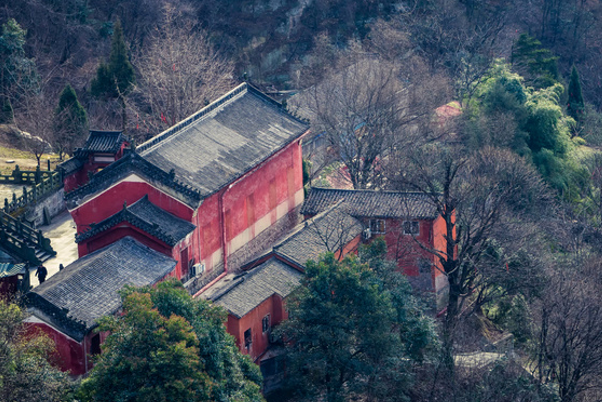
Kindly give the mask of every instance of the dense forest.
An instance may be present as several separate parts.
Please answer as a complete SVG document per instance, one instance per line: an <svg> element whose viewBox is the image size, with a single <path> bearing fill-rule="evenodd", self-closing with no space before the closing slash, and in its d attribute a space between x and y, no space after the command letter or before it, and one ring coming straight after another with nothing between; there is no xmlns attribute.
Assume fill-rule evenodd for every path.
<svg viewBox="0 0 602 402"><path fill-rule="evenodd" d="M293 316L279 331L289 341L289 384L276 400L507 401L598 401L602 384L602 246L602 3L590 0L345 0L123 0L0 0L0 124L5 142L22 130L42 139L20 143L38 157L50 147L62 158L83 142L88 128L123 129L139 143L163 131L244 80L285 101L289 111L310 119L313 133L323 133L330 151L330 171L343 167L354 189L415 190L427 195L445 224L447 249L431 250L450 282L446 313L434 320L422 309L423 301L382 257L379 244L361 251L358 257L337 261L330 255L308 265L306 280L288 304ZM258 400L259 374L243 360L214 356L220 369L208 377L194 373L189 382L200 389L211 383L215 393L226 392L221 400ZM495 364L458 364L458 356L484 351L496 333L512 334L514 350ZM98 369L76 393L51 397L101 401L103 388L113 381L110 362L101 360ZM127 325L140 325L145 314L168 326L172 309L157 314L148 289L134 312L142 314L131 322L107 321L118 335L131 334ZM193 318L173 332L176 339L187 339L207 325L230 351L231 345L219 328L219 312L210 312L212 327ZM205 350L193 341L182 362L196 367ZM190 302L180 290L170 290L182 311L210 309ZM240 383L225 381L221 367L233 363ZM110 357L120 362L119 341L112 339ZM47 377L54 390L62 377L57 373ZM215 395L198 395L198 400L214 400ZM314 171L322 161L312 160Z"/></svg>
<svg viewBox="0 0 602 402"><path fill-rule="evenodd" d="M136 80L127 97L129 132L141 137L151 135L181 118L190 110L179 111L166 98L177 77L196 75L196 82L178 82L190 92L173 95L173 103L183 104L182 99L210 100L237 81L248 80L265 89L302 89L317 83L335 58L359 45L364 51L399 60L419 59L422 69L407 69L404 79L412 82L432 75L449 80L450 87L458 97L497 57L513 63L512 52L520 35L524 33L541 43L555 61L559 81L566 85L573 64L579 72L587 105L597 112L602 106L602 84L599 74L602 34L599 2L581 0L559 1L441 1L437 0L381 1L330 1L256 0L214 2L205 0L158 2L133 0L123 1L65 0L3 1L0 11L0 23L5 24L14 19L24 35L22 44L10 43L16 34L15 27L4 35L2 52L6 56L2 79L19 81L19 92L30 90L44 93L46 108L56 108L60 93L69 83L89 114L90 124L99 129L121 124L115 117L121 108L114 97L93 95L91 85L100 63L108 60L115 21L120 20ZM16 114L23 113L23 99L12 90L10 97ZM521 72L539 67L523 65ZM4 81L2 92L8 90Z"/></svg>

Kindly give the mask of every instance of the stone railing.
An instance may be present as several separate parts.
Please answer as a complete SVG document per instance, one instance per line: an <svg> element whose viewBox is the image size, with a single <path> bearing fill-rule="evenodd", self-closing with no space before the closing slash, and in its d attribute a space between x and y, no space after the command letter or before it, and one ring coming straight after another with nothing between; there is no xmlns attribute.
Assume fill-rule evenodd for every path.
<svg viewBox="0 0 602 402"><path fill-rule="evenodd" d="M49 255L57 255L50 244L50 240L44 237L41 231L33 229L28 225L13 217L1 211L0 212L0 243L7 248L14 252L22 258L33 264L38 264L41 262L36 254L36 250L40 250Z"/></svg>
<svg viewBox="0 0 602 402"><path fill-rule="evenodd" d="M20 184L24 185L22 195L18 196L14 193L11 200L5 198L3 208L4 213L11 214L35 202L41 198L59 189L63 184L61 174L57 171L42 171L38 168L34 171L21 171L17 165L14 171L9 175L0 175L0 184Z"/></svg>

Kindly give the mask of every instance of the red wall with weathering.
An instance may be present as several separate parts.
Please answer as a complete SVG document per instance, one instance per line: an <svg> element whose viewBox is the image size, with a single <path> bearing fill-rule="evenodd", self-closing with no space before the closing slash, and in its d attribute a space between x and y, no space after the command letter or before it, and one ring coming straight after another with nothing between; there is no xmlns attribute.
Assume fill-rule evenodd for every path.
<svg viewBox="0 0 602 402"><path fill-rule="evenodd" d="M433 254L421 248L420 244L428 248L434 248L433 237L433 222L429 220L419 220L419 234L415 236L404 234L402 225L404 220L396 219L387 219L385 225L386 229L385 240L387 244L389 258L397 260L399 268L403 270L404 274L408 276L419 276L419 260L422 259L433 261Z"/></svg>
<svg viewBox="0 0 602 402"><path fill-rule="evenodd" d="M25 322L27 336L35 336L41 333L53 340L56 348L56 355L58 359L58 365L60 369L73 375L83 375L92 368L91 345L91 338L96 335L93 331L86 335L81 343L58 331L45 323L39 322ZM101 345L109 334L104 332L99 334L100 338Z"/></svg>
<svg viewBox="0 0 602 402"><path fill-rule="evenodd" d="M145 196L148 195L150 202L170 213L184 220L191 221L193 213L193 209L149 184L145 182L131 180L126 178L99 194L97 194L79 206L70 211L71 214L77 226L77 231L80 232L88 229L91 223L98 223L120 211L123 207L124 202L131 205Z"/></svg>
<svg viewBox="0 0 602 402"><path fill-rule="evenodd" d="M266 351L269 345L270 337L270 331L262 332L262 320L266 315L270 314L270 326L277 325L289 316L284 308L283 299L275 293L247 314L239 319L231 314L228 315L227 326L227 332L235 337L237 345L243 354L248 354L255 362ZM244 342L244 332L251 328L252 340L252 344L250 349L246 348Z"/></svg>
<svg viewBox="0 0 602 402"><path fill-rule="evenodd" d="M223 262L222 237L222 223L225 230L225 240L229 256L264 230L271 226L279 219L291 211L303 201L303 194L301 148L299 141L295 141L271 157L257 168L236 181L232 186L223 189L204 200L193 223L200 229L201 245L201 258L209 271Z"/></svg>
<svg viewBox="0 0 602 402"><path fill-rule="evenodd" d="M229 186L205 199L196 211L133 175L95 195L71 211L79 233L87 230L92 223L98 223L120 211L125 201L129 206L148 194L149 201L173 215L193 223L196 227L194 232L173 248L125 222L118 225L82 243L79 247L80 257L104 247L125 236L132 236L144 244L179 261L173 274L181 278L180 252L188 246L188 259L194 259L196 263L203 261L209 271L223 260L222 239L222 228L224 228L228 254L231 254L300 205L303 201L302 164L302 152L299 139L288 145ZM274 295L240 320L228 316L228 331L244 343L244 331L252 327L253 339L251 354L254 359L264 352L269 343L269 333L262 333L262 318L270 313L272 326L278 323L285 317L281 297ZM75 373L80 373L84 368L83 346L46 326L45 330L55 340L60 356L70 356L63 366ZM243 343L241 350L245 350Z"/></svg>
<svg viewBox="0 0 602 402"><path fill-rule="evenodd" d="M120 211L125 201L129 206L147 194L152 203L172 214L194 224L197 228L185 241L171 250L163 243L128 224L121 224L80 244L78 248L80 257L104 247L125 236L130 235L151 248L171 256L179 262L176 271L181 276L180 252L188 246L188 259L205 263L207 272L223 262L222 235L223 226L229 256L303 202L302 163L300 141L297 140L285 147L256 168L244 175L230 186L226 187L204 200L196 212L186 205L133 175L110 187L71 211L72 216L77 225L78 233L88 229L92 223L98 223Z"/></svg>

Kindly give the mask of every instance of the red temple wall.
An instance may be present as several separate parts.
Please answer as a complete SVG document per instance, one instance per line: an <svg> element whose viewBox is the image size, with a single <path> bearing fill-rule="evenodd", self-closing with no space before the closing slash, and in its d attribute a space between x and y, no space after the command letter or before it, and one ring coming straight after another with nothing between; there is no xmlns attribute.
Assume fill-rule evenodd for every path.
<svg viewBox="0 0 602 402"><path fill-rule="evenodd" d="M86 230L91 223L98 223L120 211L123 207L124 200L130 206L147 194L150 202L170 213L180 218L190 222L194 211L189 207L172 197L162 192L148 183L140 181L122 181L102 192L71 211L72 216L78 227L78 232Z"/></svg>
<svg viewBox="0 0 602 402"><path fill-rule="evenodd" d="M200 229L201 247L201 257L209 271L223 260L222 242L222 218L225 231L228 255L234 252L296 207L303 201L301 150L300 143L296 141L274 155L255 170L248 173L228 187L223 189L204 200L193 223Z"/></svg>
<svg viewBox="0 0 602 402"><path fill-rule="evenodd" d="M262 321L266 315L270 314L270 327L277 325L289 316L284 308L283 299L278 295L274 294L273 296L267 299L243 317L239 319L231 314L228 315L227 325L227 332L235 337L237 345L243 354L248 354L255 361L265 352L269 345L270 341L270 331L263 332ZM252 344L250 349L246 348L244 342L244 334L247 329L251 329L252 339Z"/></svg>

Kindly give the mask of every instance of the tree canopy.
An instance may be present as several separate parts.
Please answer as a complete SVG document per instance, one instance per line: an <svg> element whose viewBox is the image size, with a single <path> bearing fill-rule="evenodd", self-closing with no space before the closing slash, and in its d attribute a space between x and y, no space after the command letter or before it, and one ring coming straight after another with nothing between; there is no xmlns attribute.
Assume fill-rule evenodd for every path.
<svg viewBox="0 0 602 402"><path fill-rule="evenodd" d="M122 291L124 315L116 317L104 317L98 330L111 332L103 346L103 351L88 378L82 383L81 396L83 400L92 401L257 401L263 400L260 391L261 377L258 367L238 351L231 336L224 329L225 311L205 301L193 300L178 281L166 281L153 288L138 289L127 287Z"/></svg>
<svg viewBox="0 0 602 402"><path fill-rule="evenodd" d="M16 304L0 298L0 399L5 402L19 402L23 401L44 402L56 402L63 401L66 394L72 389L66 374L61 372L51 364L55 353L53 341L41 334L27 333L22 321L25 317L23 310Z"/></svg>
<svg viewBox="0 0 602 402"><path fill-rule="evenodd" d="M91 87L91 91L94 96L112 98L122 98L130 91L135 81L135 72L129 60L128 52L123 33L121 24L118 20L114 26L109 62L100 64L97 70L96 77L92 80Z"/></svg>
<svg viewBox="0 0 602 402"><path fill-rule="evenodd" d="M568 95L567 114L577 121L582 121L584 117L583 115L585 106L579 74L575 66L573 65L571 72L568 88Z"/></svg>
<svg viewBox="0 0 602 402"><path fill-rule="evenodd" d="M0 36L0 104L6 116L4 120L9 122L13 114L8 112L11 103L18 102L29 95L33 95L37 90L39 85L39 78L34 60L26 56L24 47L26 42L26 37L27 31L21 28L15 19L9 18L7 22L2 25L2 32Z"/></svg>
<svg viewBox="0 0 602 402"><path fill-rule="evenodd" d="M54 131L53 146L61 159L65 153L69 152L86 138L87 130L87 114L85 110L78 100L77 95L71 85L67 84L60 95L59 102L54 114Z"/></svg>
<svg viewBox="0 0 602 402"><path fill-rule="evenodd" d="M412 297L407 283L401 279L388 283L366 264L356 258L348 257L338 262L333 254L325 254L318 262L308 261L306 268L306 277L303 284L286 305L290 312L290 319L284 323L282 333L288 344L287 378L291 381L289 385L306 400L321 398L328 401L348 400L353 395L368 395L379 400L406 400L411 379L410 368L413 362L421 359L425 350L433 345L434 333L430 321L423 316ZM386 270L391 275L395 275L389 266Z"/></svg>

